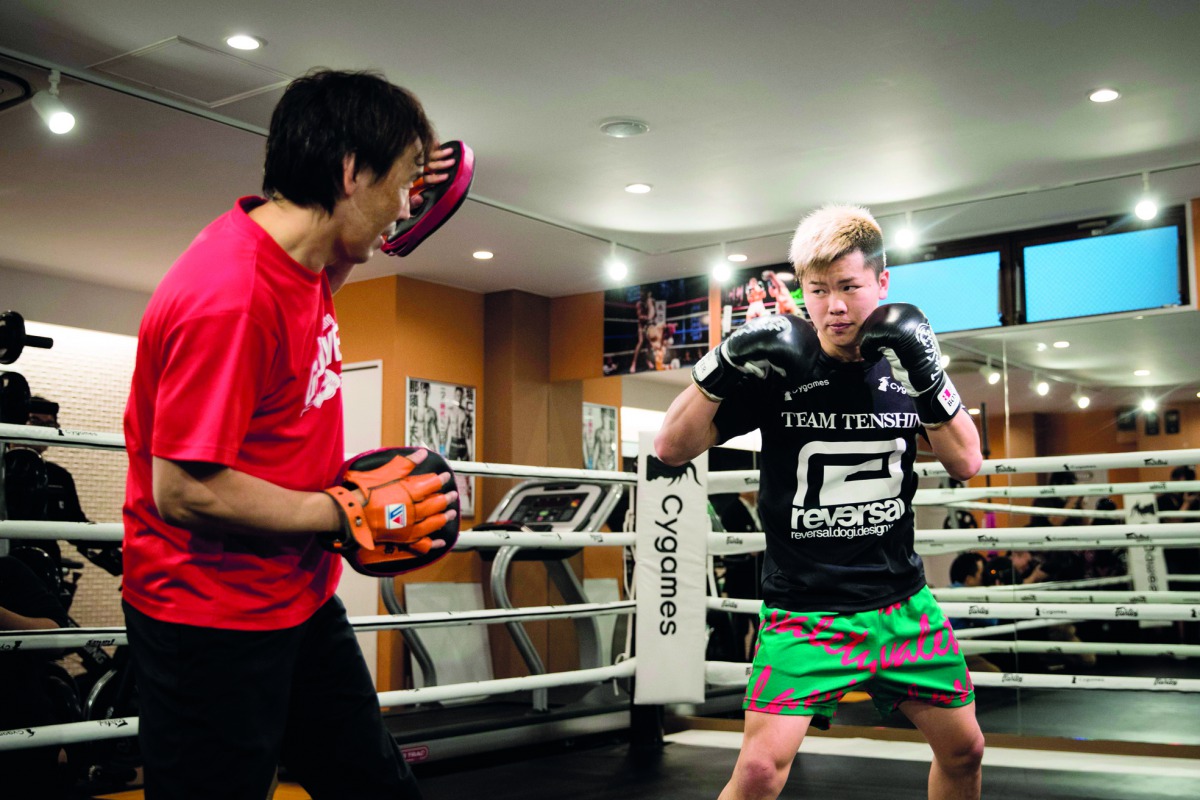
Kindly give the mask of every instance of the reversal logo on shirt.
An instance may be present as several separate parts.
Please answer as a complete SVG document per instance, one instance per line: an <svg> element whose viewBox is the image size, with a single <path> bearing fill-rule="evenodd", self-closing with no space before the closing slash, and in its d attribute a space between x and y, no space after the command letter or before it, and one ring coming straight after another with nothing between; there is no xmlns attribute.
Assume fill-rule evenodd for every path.
<svg viewBox="0 0 1200 800"><path fill-rule="evenodd" d="M341 385L340 374L329 368L335 363L340 363L342 359L340 348L339 327L332 314L325 314L322 325L322 332L317 340L317 354L311 367L304 408L302 414L313 408L319 408L327 401L336 395Z"/></svg>

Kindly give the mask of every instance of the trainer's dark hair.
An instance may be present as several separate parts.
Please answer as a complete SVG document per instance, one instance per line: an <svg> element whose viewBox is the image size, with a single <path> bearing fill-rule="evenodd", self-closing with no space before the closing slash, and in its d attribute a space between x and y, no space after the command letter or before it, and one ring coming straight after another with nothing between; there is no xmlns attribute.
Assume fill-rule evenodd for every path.
<svg viewBox="0 0 1200 800"><path fill-rule="evenodd" d="M316 70L290 83L273 112L269 130L262 188L266 197L281 197L303 207L321 207L330 215L342 195L343 157L354 154L356 171L368 168L378 180L386 176L405 149L419 139L427 157L436 143L434 131L419 100L407 90L390 83L377 73Z"/></svg>
<svg viewBox="0 0 1200 800"><path fill-rule="evenodd" d="M973 552L961 553L952 563L950 569L950 578L952 582L959 583L963 583L967 577L975 575L981 563L986 563L986 559L981 554Z"/></svg>

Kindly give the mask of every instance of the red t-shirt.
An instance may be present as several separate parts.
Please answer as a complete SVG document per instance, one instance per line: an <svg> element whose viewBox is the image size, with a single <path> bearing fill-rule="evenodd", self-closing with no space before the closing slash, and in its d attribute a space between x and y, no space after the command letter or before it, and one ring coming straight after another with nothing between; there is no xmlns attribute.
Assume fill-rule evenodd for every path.
<svg viewBox="0 0 1200 800"><path fill-rule="evenodd" d="M221 464L293 490L317 491L333 484L344 456L338 328L328 279L298 264L246 213L263 202L260 198L245 198L205 228L169 271L151 298L140 328L135 369L124 421L129 463L125 509L123 598L140 611L162 621L228 629L269 630L299 625L332 596L341 573L341 560L320 547L313 536L194 532L169 525L157 514L152 494L152 458Z"/></svg>

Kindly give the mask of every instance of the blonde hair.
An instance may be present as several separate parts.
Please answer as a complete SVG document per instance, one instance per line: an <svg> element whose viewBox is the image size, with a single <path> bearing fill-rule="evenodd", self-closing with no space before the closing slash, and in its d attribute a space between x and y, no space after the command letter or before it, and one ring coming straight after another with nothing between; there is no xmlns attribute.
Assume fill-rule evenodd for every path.
<svg viewBox="0 0 1200 800"><path fill-rule="evenodd" d="M811 213L800 222L792 241L788 257L800 279L812 273L821 274L834 262L844 256L856 251L862 252L868 266L872 268L877 278L886 267L881 228L869 211L861 206L829 204Z"/></svg>

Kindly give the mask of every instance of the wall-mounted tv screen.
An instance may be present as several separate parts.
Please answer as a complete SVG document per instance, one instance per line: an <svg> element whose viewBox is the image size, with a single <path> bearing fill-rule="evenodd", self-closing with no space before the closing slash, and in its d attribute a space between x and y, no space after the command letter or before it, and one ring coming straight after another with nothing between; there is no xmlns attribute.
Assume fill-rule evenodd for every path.
<svg viewBox="0 0 1200 800"><path fill-rule="evenodd" d="M1000 255L999 250L956 257L921 261L889 267L890 281L887 302L901 302L915 304L924 311L936 333L997 327L1001 324L999 313L999 289Z"/></svg>
<svg viewBox="0 0 1200 800"><path fill-rule="evenodd" d="M1180 305L1184 302L1180 270L1180 228L1175 225L1023 247L1026 322L1037 322Z"/></svg>

